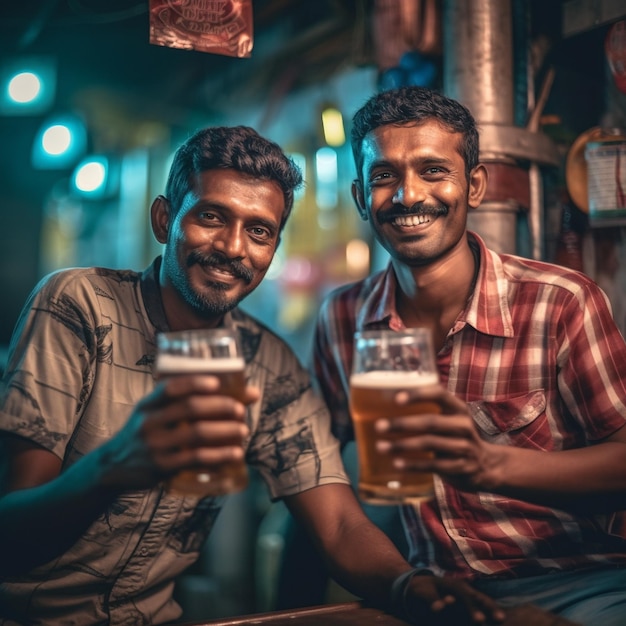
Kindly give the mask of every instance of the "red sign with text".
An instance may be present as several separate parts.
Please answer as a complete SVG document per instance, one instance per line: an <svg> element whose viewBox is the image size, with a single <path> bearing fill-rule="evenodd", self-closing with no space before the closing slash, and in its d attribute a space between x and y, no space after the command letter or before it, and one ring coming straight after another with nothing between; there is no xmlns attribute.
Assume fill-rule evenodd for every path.
<svg viewBox="0 0 626 626"><path fill-rule="evenodd" d="M200 51L236 57L250 57L253 45L252 0L150 0L150 43L168 47Z"/></svg>

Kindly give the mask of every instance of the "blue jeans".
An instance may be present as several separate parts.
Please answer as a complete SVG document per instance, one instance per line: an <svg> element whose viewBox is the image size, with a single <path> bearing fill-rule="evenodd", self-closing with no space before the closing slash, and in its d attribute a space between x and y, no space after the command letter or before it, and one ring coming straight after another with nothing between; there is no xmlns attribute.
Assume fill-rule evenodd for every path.
<svg viewBox="0 0 626 626"><path fill-rule="evenodd" d="M498 601L504 608L529 603L536 605L584 626L626 626L626 568L583 571L559 572L539 576L502 581L498 580L483 580L475 581L475 587Z"/></svg>

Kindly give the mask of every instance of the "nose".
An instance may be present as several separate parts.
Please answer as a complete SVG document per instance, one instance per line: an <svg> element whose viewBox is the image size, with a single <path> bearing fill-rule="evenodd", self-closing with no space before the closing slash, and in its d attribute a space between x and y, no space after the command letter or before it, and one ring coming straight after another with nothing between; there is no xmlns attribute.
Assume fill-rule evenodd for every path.
<svg viewBox="0 0 626 626"><path fill-rule="evenodd" d="M416 172L407 172L401 179L394 193L392 200L395 204L399 204L406 207L410 207L417 203L424 202L427 196L427 185Z"/></svg>
<svg viewBox="0 0 626 626"><path fill-rule="evenodd" d="M245 231L242 225L236 224L232 224L227 227L221 228L214 239L213 245L214 249L230 259L240 259L244 257L245 253Z"/></svg>

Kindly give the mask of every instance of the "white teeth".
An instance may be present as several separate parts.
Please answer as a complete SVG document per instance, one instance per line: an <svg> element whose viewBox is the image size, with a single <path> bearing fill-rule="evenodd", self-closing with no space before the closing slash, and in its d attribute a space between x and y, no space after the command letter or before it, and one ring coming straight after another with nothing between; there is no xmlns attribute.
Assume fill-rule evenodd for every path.
<svg viewBox="0 0 626 626"><path fill-rule="evenodd" d="M430 216L416 215L409 215L407 216L401 216L397 217L393 220L393 224L399 226L414 226L419 225L430 222Z"/></svg>

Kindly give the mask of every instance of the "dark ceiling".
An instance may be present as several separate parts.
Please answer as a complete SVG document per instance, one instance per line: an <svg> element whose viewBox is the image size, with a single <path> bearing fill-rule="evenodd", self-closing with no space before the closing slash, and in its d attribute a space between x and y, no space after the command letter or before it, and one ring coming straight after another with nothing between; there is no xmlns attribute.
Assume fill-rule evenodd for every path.
<svg viewBox="0 0 626 626"><path fill-rule="evenodd" d="M149 0L46 0L39 2L19 1L3 4L0 10L0 52L3 57L14 55L53 55L57 58L58 80L56 106L61 109L78 104L88 114L96 115L103 106L131 119L155 119L171 125L188 123L190 116L222 115L236 106L270 105L273 100L309 84L322 82L344 67L372 63L366 54L368 0L252 0L254 45L250 59L153 45L149 41Z"/></svg>
<svg viewBox="0 0 626 626"><path fill-rule="evenodd" d="M150 43L150 0L14 0L2 3L0 10L0 62L21 55L50 55L56 60L58 81L53 113L79 109L85 118L95 143L93 150L127 150L137 141L135 129L150 121L184 131L200 124L227 119L238 107L259 109L261 121L272 116L283 98L305 87L322 84L344 69L375 66L372 29L374 0L251 0L254 44L250 58L239 58L218 54L159 46ZM15 186L17 193L23 193L24 184L32 174L24 168L36 129L43 121L37 118L0 116L0 137L5 149L0 151L0 184L5 188ZM520 0L527 3L537 23L558 29L561 1Z"/></svg>

